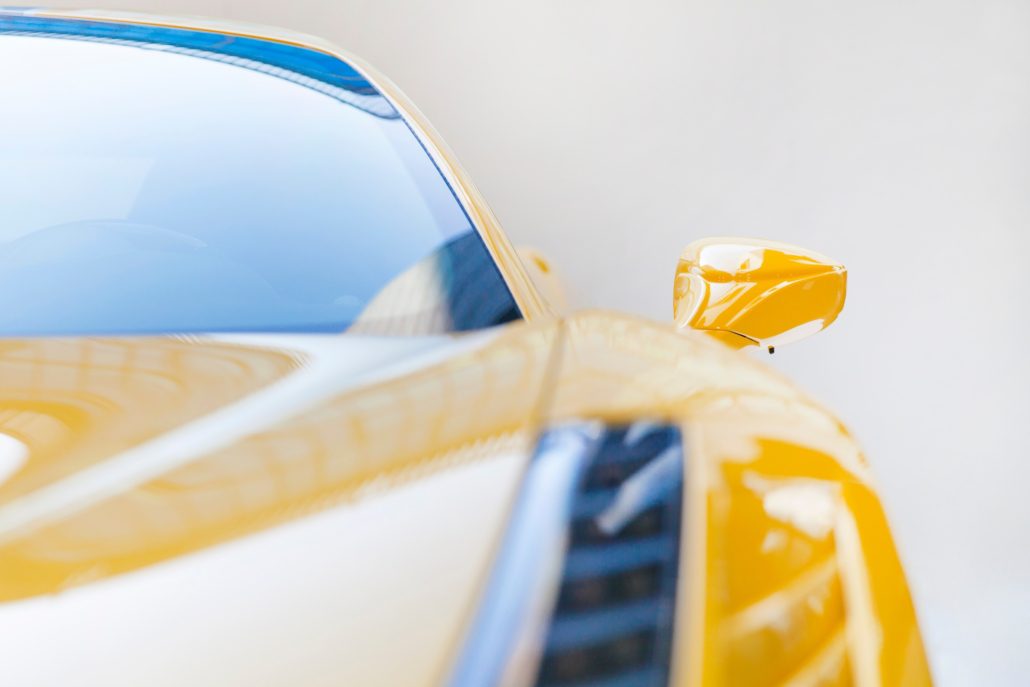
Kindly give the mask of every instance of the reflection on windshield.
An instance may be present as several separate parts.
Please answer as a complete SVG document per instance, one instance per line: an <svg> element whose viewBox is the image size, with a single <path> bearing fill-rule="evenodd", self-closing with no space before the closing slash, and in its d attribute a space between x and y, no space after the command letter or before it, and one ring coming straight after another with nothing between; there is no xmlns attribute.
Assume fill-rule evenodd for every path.
<svg viewBox="0 0 1030 687"><path fill-rule="evenodd" d="M484 327L518 318L518 310L486 248L431 159L389 103L350 66L324 53L264 41L182 30L0 15L0 61L9 66L0 113L0 129L19 134L0 139L0 335L261 331L366 331L380 333L435 333Z"/></svg>
<svg viewBox="0 0 1030 687"><path fill-rule="evenodd" d="M476 234L468 233L450 241L440 249L396 277L371 300L348 331L380 335L421 335L482 328L518 319L519 313L506 291L497 288L495 267Z"/></svg>

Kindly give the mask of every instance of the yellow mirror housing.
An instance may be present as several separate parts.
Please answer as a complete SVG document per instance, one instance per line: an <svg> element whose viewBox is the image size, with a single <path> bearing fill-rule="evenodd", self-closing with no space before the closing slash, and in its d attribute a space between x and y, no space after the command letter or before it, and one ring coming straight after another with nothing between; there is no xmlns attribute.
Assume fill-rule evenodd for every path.
<svg viewBox="0 0 1030 687"><path fill-rule="evenodd" d="M677 326L705 331L727 344L739 348L749 345L757 345L770 348L797 340L827 328L843 309L846 291L846 270L843 265L812 251L782 243L748 238L709 238L693 242L682 252L677 268L674 286L674 316Z"/></svg>

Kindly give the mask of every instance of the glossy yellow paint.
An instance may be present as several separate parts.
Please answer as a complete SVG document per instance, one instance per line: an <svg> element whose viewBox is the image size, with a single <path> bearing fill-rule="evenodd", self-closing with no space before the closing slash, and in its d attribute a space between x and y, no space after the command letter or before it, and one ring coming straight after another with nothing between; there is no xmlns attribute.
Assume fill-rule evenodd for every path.
<svg viewBox="0 0 1030 687"><path fill-rule="evenodd" d="M737 261L725 270L697 244L686 252L676 278L677 328L601 311L556 318L479 195L424 120L390 84L361 67L407 116L465 202L529 321L389 362L379 372L344 374L331 366L383 341L358 338L254 337L16 340L0 345L0 432L25 446L26 460L0 488L0 633L8 644L0 680L13 684L63 663L80 684L162 684L186 674L191 684L230 684L258 680L296 684L429 685L443 681L460 646L537 429L560 419L665 419L681 424L688 439L687 492L674 669L675 684L928 684L930 679L908 590L866 462L842 424L781 376L690 328L769 344L808 324L829 325L843 303L844 270L821 256L773 244L738 243ZM314 39L225 25L208 25L211 30L283 40L340 54ZM329 519L333 525L311 540L302 533ZM195 23L146 18L149 23L206 28ZM183 594L206 584L216 597ZM87 633L74 629L85 618L96 619ZM75 15L139 22L139 17ZM52 623L32 630L34 616Z"/></svg>
<svg viewBox="0 0 1030 687"><path fill-rule="evenodd" d="M132 602L142 609L162 606L154 596L175 593L180 579L223 579L225 598L238 598L250 617L294 627L293 617L309 617L286 654L303 657L299 665L244 663L231 647L203 638L208 663L189 668L190 684L227 684L252 676L278 684L428 684L444 672L478 579L485 574L530 438L553 330L514 345L459 355L412 374L351 390L346 375L334 381L330 364L386 343L382 340L252 337L246 343L209 340L18 341L0 353L0 369L21 368L24 385L11 388L25 407L43 409L49 399L86 397L109 411L83 423L59 411L34 424L62 428L69 459L30 447L29 460L12 485L35 476L30 487L0 494L0 635L9 636L22 619L27 604L41 616L72 623L102 601L111 609L96 621L115 642L116 656L101 650L76 678L78 684L160 684L156 666L176 655L183 661L202 648L176 630L180 624L205 623L204 610L185 597L175 609L162 609L146 634L164 647L140 647L120 587L151 586L155 592ZM248 538L251 548L278 536L282 550L307 565L259 596L239 579L225 578L223 561L201 553ZM370 560L324 562L321 555L296 547L280 528L326 514L345 518L391 500L394 505L379 517L332 529L333 540L365 542L350 555ZM511 465L497 483L469 485L495 501L451 494L475 507L458 521L446 516L460 506L433 505L442 472L452 483L470 468L491 470L502 459ZM325 598L314 610L283 618L278 608L310 605L287 583L316 573L306 567L334 573L310 591ZM233 646L274 653L282 646L263 646L267 633L227 619ZM171 380L191 393L178 404L176 395L145 394L148 379ZM17 671L31 651L19 651L21 658L0 664L0 681L14 685L34 671ZM74 665L78 648L65 633L54 631L47 644ZM148 431L125 437L141 417L161 426L164 436L155 443ZM251 398L217 393L240 376L250 381ZM282 419L253 427L255 399ZM122 364L108 370L97 365L109 349L120 351ZM103 446L106 460L84 464L79 452ZM232 425L235 414L245 421L238 431L212 437ZM190 418L205 410L218 427ZM285 366L293 373L261 386ZM424 571L431 579L391 569ZM317 612L322 606L338 609L328 617ZM276 580L275 569L266 568L262 577ZM196 366L209 372L207 377L191 374ZM102 664L113 661L116 678Z"/></svg>
<svg viewBox="0 0 1030 687"><path fill-rule="evenodd" d="M77 591L127 574L157 576L165 563L327 512L347 511L430 479L514 451L524 457L536 427L565 419L661 417L682 423L692 439L688 504L686 529L680 639L683 684L716 684L763 675L785 677L816 664L862 684L861 669L881 678L882 684L910 684L926 675L912 608L863 459L841 425L778 376L716 343L644 321L602 313L585 313L560 322L513 325L496 339L413 372L283 406L280 420L239 433L209 449L191 444L191 425L163 412L166 402L159 396L140 396L130 405L119 395L138 384L133 366L116 367L107 387L93 386L94 348L115 344L100 342L19 342L6 355L36 360L28 381L58 377L87 386L98 404L115 410L86 429L56 412L48 420L69 432L69 450L110 435L112 458L79 472L52 471L31 490L8 493L0 504L0 587L7 602L46 594L73 604ZM401 607L390 632L395 650L422 657L406 665L405 684L434 684L445 674L475 598L476 584L427 600L436 621L412 625ZM180 378L179 360L202 360L213 354L236 357L251 376L265 374L252 361L281 361L272 370L295 369L277 384L319 374L319 357L334 356L334 347L312 352L303 342L253 337L252 342L170 341L178 356L155 355L155 377ZM149 476L125 471L125 442L117 438L126 417L165 417L167 432L185 432L180 444ZM336 651L308 655L304 674L317 669L368 684L392 684L398 669L381 651L345 656ZM466 553L463 577L482 580L501 520L495 518ZM372 598L391 594L391 578L355 577L342 568L336 578ZM20 390L25 407L44 408L47 398L83 390L36 383ZM131 358L145 358L166 340L118 341ZM43 452L30 455L28 474L40 474L50 460ZM137 458L147 463L154 442L138 436ZM281 387L253 385L253 395L281 396ZM197 399L216 378L189 380ZM84 477L100 485L94 490L80 488ZM235 641L247 643L247 628ZM335 627L309 630L333 634ZM702 661L687 658L700 649Z"/></svg>
<svg viewBox="0 0 1030 687"><path fill-rule="evenodd" d="M683 252L678 263L674 284L674 318L678 326L707 331L724 343L736 347L755 345L770 347L791 342L822 330L832 323L843 308L846 292L846 271L842 265L809 250L777 242L740 238L708 238L691 243Z"/></svg>
<svg viewBox="0 0 1030 687"><path fill-rule="evenodd" d="M124 440L124 428L137 426L138 413L167 432L180 428L199 410L218 410L216 393L225 369L212 366L209 378L186 379L182 373L185 362L235 353L236 371L251 374L253 392L261 389L252 359L309 361L295 376L319 370L318 356L348 355L348 349L322 345L312 351L299 336L293 348L274 341L234 347L207 341L185 344L177 359L157 354L152 360L167 363L156 372L191 390L194 403L177 412L174 396L125 397L125 389L138 385L135 368L125 365L108 389L88 383L95 371L88 349L116 346L141 356L160 350L164 341L151 339L59 342L80 349L61 362L79 362L66 376L73 388L56 390L46 383L20 388L24 407L41 408L60 395L87 396L112 412L88 425L62 410L37 423L61 427L69 437L59 457L30 445L30 460L0 494L0 543L0 590L0 601L59 591L83 576L91 580L124 572L266 528L352 496L378 479L395 486L406 479L425 477L431 469L524 444L541 389L551 331L513 347L491 348L387 383L330 396L294 416L298 409L285 405L280 412L286 419L270 427L251 428L220 449L173 457L146 480L119 478L120 486L105 498L78 500L74 519L55 518L48 512L15 527L8 516L23 496L55 487L95 462L78 457L100 437L107 437L105 457L147 443L152 432L136 432L133 443ZM53 359L38 355L29 374L44 381L55 366ZM19 341L22 350L52 349L50 342ZM175 521L152 528L140 524L160 521L163 513L176 513ZM33 533L27 540L19 533L26 528Z"/></svg>
<svg viewBox="0 0 1030 687"><path fill-rule="evenodd" d="M781 403L750 394L720 398L696 415L690 440L696 461L688 480L693 498L688 523L694 536L688 554L706 562L706 569L690 582L685 601L694 611L692 628L680 637L694 661L688 661L689 684L815 684L904 685L929 683L930 679L911 601L866 462L846 433L834 422L812 422L811 409L795 402ZM803 439L795 430L804 426Z"/></svg>
<svg viewBox="0 0 1030 687"><path fill-rule="evenodd" d="M0 502L8 502L88 468L129 447L157 437L174 428L257 391L305 365L304 356L213 342L202 346L171 338L140 340L43 339L27 341L9 340L0 342L0 433L24 444L32 459L0 485Z"/></svg>

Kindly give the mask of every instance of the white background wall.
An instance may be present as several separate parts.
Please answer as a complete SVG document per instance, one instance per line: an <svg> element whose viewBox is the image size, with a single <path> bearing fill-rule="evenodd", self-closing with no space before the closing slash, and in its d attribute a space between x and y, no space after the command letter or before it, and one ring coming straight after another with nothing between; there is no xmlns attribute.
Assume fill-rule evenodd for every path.
<svg viewBox="0 0 1030 687"><path fill-rule="evenodd" d="M841 320L827 333L779 351L772 361L839 412L863 440L875 466L915 592L937 676L944 685L1024 683L1030 671L1030 373L1027 361L1030 230L1030 4L1019 0L703 1L554 0L401 2L377 0L111 0L116 7L223 17L278 25L323 35L371 61L398 83L430 117L476 179L515 242L535 244L553 258L579 304L623 309L668 319L673 268L680 249L693 238L722 234L756 235L799 243L841 259L850 269L849 301Z"/></svg>

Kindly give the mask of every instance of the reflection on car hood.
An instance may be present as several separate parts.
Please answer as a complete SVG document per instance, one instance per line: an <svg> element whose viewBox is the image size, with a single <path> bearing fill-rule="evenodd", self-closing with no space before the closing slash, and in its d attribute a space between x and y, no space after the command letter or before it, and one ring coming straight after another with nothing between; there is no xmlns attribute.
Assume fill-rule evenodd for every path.
<svg viewBox="0 0 1030 687"><path fill-rule="evenodd" d="M562 322L524 323L460 338L393 340L345 337L246 336L178 338L9 340L0 343L0 430L15 466L0 489L0 634L6 641L0 682L91 685L232 684L436 684L446 675L477 602L538 426L584 417L615 421L649 416L686 417L697 402L741 391L801 401L794 387L717 344L622 316L586 312Z"/></svg>
<svg viewBox="0 0 1030 687"><path fill-rule="evenodd" d="M464 337L389 339L363 337L227 336L194 338L9 340L0 343L0 501L0 635L6 638L0 681L6 684L340 684L377 684L392 681L394 652L403 647L412 684L440 670L497 535L525 453L524 417L497 433L486 426L483 442L465 440L487 416L441 418L448 401L474 389L488 369L467 364L497 333L487 332Z"/></svg>
<svg viewBox="0 0 1030 687"><path fill-rule="evenodd" d="M122 488L127 481L141 481L298 413L306 407L351 388L399 375L488 341L490 333L456 339L449 337L405 338L243 335L180 338L56 339L7 340L0 343L0 406L15 422L18 431L4 432L8 423L0 422L0 430L29 453L27 464L0 485L0 537L17 525L12 513L41 513L45 504L70 499L69 477L76 473L76 493L107 494Z"/></svg>

